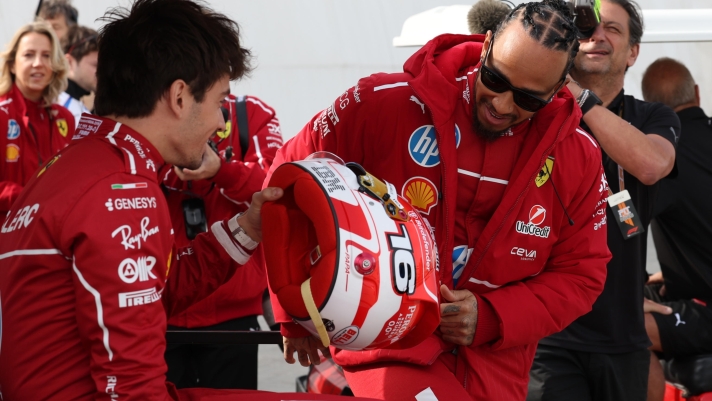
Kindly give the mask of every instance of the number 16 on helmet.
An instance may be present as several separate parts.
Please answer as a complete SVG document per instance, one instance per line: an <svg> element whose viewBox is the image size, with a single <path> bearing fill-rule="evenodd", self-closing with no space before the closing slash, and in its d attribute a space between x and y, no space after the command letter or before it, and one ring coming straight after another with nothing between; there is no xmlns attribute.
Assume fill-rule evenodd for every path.
<svg viewBox="0 0 712 401"><path fill-rule="evenodd" d="M398 195L394 186L376 178L354 163L344 164L337 156L322 153L315 158L285 164L276 169L268 185L282 188L285 194L278 201L266 203L261 210L263 241L269 283L280 304L294 320L320 339L324 345L351 350L366 350L386 348L399 349L412 347L431 335L440 323L438 299L439 276L436 247L427 221L403 198Z"/></svg>

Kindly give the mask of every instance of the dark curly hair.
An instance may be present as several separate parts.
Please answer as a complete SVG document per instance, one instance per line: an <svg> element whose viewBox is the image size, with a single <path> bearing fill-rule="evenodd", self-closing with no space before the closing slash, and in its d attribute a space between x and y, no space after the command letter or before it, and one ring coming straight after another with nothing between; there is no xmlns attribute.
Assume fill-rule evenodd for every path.
<svg viewBox="0 0 712 401"><path fill-rule="evenodd" d="M495 33L495 37L499 34L513 21L520 21L529 35L547 48L559 51L564 51L569 53L567 68L571 65L578 52L579 47L578 36L579 32L573 21L573 16L569 7L561 0L544 0L540 2L523 3L517 6L512 11L499 25Z"/></svg>

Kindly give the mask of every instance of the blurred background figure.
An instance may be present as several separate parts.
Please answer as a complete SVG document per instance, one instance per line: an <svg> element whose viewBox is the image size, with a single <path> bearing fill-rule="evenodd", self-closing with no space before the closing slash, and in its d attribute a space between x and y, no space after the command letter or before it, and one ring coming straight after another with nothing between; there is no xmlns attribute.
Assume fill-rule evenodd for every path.
<svg viewBox="0 0 712 401"><path fill-rule="evenodd" d="M70 27L66 37L62 44L63 50L68 63L68 85L66 91L60 94L57 103L68 109L73 115L77 126L82 113L90 113L93 106L93 98L90 94L96 90L96 73L98 53L98 37L96 31L84 26L75 25ZM92 103L87 107L86 102Z"/></svg>
<svg viewBox="0 0 712 401"><path fill-rule="evenodd" d="M648 401L662 401L666 382L657 356L663 359L678 358L712 352L712 248L708 245L712 234L712 208L708 205L712 194L712 121L700 107L699 88L686 66L670 58L660 58L651 64L645 72L642 82L642 91L646 101L663 103L673 109L679 117L682 129L677 149L678 178L663 180L656 202L655 215L651 228L662 272L652 275L645 292L648 298L672 308L673 314L645 313L646 330L652 343L652 359L648 390Z"/></svg>
<svg viewBox="0 0 712 401"><path fill-rule="evenodd" d="M64 40L69 30L72 26L77 25L78 17L78 10L71 5L71 1L67 0L47 0L42 2L38 12L38 17L48 22L60 41Z"/></svg>
<svg viewBox="0 0 712 401"><path fill-rule="evenodd" d="M34 175L37 169L49 161L54 154L66 146L71 139L75 128L74 118L68 110L61 106L53 104L57 97L67 86L67 63L61 50L59 41L47 22L40 21L26 25L18 30L2 55L2 71L0 75L0 151L4 152L4 157L0 157L0 216L5 216L22 189Z"/></svg>
<svg viewBox="0 0 712 401"><path fill-rule="evenodd" d="M281 129L275 111L256 97L230 95L222 105L226 129L216 134L210 142L214 150L205 153L202 166L195 171L169 166L161 175L175 233L177 247L188 246L197 233L204 232L214 223L247 210L253 194L260 189L277 151L282 145ZM238 268L230 280L206 298L168 320L169 329L226 330L260 331L257 316L263 313L263 298L267 285L261 248L256 249L248 263ZM258 344L224 345L181 344L167 346L165 356L168 367L167 379L179 388L201 387L227 389L257 389Z"/></svg>
<svg viewBox="0 0 712 401"><path fill-rule="evenodd" d="M467 15L468 27L471 34L485 34L489 31L495 32L498 25L511 11L511 7L507 2L500 0L480 0L473 5Z"/></svg>

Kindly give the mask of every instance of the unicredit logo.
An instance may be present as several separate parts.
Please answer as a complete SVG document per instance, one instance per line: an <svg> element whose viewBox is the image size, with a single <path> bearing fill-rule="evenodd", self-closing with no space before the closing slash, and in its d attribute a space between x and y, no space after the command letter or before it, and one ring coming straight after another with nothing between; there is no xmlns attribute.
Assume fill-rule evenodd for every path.
<svg viewBox="0 0 712 401"><path fill-rule="evenodd" d="M528 217L530 222L518 221L516 223L516 231L521 234L532 235L544 238L548 238L550 231L550 226L538 227L545 221L546 213L545 208L539 205L535 205L530 209Z"/></svg>

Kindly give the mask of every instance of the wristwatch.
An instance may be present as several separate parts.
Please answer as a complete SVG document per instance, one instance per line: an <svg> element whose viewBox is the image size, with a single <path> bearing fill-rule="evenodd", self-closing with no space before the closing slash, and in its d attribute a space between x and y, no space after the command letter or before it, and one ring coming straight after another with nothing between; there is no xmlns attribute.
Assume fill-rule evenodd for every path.
<svg viewBox="0 0 712 401"><path fill-rule="evenodd" d="M583 90L577 99L577 102L581 110L583 115L584 115L596 105L603 105L602 101L597 96L595 93L588 89L583 89Z"/></svg>
<svg viewBox="0 0 712 401"><path fill-rule="evenodd" d="M239 213L228 221L228 227L231 233L236 240L244 247L249 250L253 250L257 247L258 243L251 238L237 222L238 217L239 217L245 213Z"/></svg>

